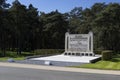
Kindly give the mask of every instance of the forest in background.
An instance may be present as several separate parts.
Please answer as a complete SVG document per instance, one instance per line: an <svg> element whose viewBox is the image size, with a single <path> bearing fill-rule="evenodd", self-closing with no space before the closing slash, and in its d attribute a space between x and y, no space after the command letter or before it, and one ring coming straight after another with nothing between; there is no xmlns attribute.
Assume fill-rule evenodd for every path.
<svg viewBox="0 0 120 80"><path fill-rule="evenodd" d="M87 33L91 30L94 34L94 49L97 50L107 50L120 51L120 3L108 3L110 4L102 3L95 3L92 7L84 9L81 7L76 7L69 12L63 13L59 12L58 10L47 13L38 11L31 3L28 7L17 0L15 0L12 4L6 3L6 0L0 0L0 49L2 52L4 56L6 50L7 51L17 51L18 54L21 54L22 51L32 51L38 49L64 49L64 45L65 33L69 30L70 33Z"/></svg>

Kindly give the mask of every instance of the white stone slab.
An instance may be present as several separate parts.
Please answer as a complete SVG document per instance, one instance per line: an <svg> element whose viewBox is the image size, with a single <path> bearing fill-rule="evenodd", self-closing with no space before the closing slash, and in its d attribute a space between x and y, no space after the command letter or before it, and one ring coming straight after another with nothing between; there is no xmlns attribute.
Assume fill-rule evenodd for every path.
<svg viewBox="0 0 120 80"><path fill-rule="evenodd" d="M61 54L63 55L58 55L46 57L34 58L30 59L33 60L39 60L52 61L57 61L70 62L75 62L86 63L90 63L90 60L92 60L100 57L88 56L68 56Z"/></svg>
<svg viewBox="0 0 120 80"><path fill-rule="evenodd" d="M49 61L45 61L45 63L43 64L47 65L51 65L51 62Z"/></svg>

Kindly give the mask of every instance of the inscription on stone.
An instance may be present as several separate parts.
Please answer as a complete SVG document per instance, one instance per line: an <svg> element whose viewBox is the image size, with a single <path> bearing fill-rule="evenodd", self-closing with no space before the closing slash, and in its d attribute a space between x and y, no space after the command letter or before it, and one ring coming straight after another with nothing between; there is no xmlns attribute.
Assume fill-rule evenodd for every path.
<svg viewBox="0 0 120 80"><path fill-rule="evenodd" d="M83 52L87 51L88 47L88 36L80 35L70 35L69 38L70 36L69 40L70 38L69 43L69 51L79 51Z"/></svg>
<svg viewBox="0 0 120 80"><path fill-rule="evenodd" d="M87 34L70 34L67 32L65 36L65 53L63 54L68 55L76 55L77 56L78 55L91 56L91 55L94 56L93 49L93 34L94 33L90 32Z"/></svg>

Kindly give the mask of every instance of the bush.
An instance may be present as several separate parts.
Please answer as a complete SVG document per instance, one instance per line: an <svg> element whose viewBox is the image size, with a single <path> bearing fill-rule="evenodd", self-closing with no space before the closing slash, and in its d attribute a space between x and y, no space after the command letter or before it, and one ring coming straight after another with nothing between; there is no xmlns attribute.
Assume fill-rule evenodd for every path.
<svg viewBox="0 0 120 80"><path fill-rule="evenodd" d="M102 60L110 60L111 59L113 54L112 55L113 52L109 50L105 50L107 51L102 51Z"/></svg>
<svg viewBox="0 0 120 80"><path fill-rule="evenodd" d="M103 50L95 50L94 53L97 54L101 55Z"/></svg>
<svg viewBox="0 0 120 80"><path fill-rule="evenodd" d="M64 52L64 49L36 49L38 50L34 50L34 55L53 55L60 54Z"/></svg>

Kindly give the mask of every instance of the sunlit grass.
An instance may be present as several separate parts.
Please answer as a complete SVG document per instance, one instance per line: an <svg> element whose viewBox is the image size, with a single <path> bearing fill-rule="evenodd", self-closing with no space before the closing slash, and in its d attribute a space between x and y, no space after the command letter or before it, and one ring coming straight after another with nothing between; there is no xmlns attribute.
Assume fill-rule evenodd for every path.
<svg viewBox="0 0 120 80"><path fill-rule="evenodd" d="M79 66L75 66L75 67L80 68L85 68L98 69L103 69L116 70L120 70L120 55L117 55L117 56L112 59L113 60L107 61L102 61L102 60L98 62L94 63L84 64Z"/></svg>

